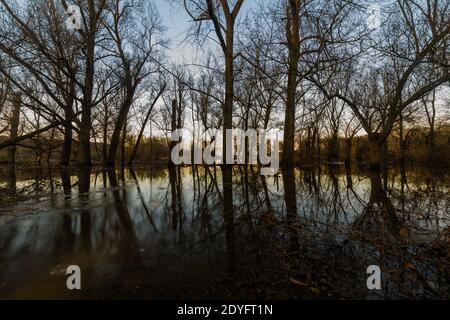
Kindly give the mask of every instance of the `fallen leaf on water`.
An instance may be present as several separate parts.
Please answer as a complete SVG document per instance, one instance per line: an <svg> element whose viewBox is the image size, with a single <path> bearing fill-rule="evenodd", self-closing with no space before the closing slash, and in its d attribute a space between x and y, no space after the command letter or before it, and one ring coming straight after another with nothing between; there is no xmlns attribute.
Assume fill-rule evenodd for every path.
<svg viewBox="0 0 450 320"><path fill-rule="evenodd" d="M308 286L308 284L301 281L297 279L290 277L289 279L291 283L302 286Z"/></svg>
<svg viewBox="0 0 450 320"><path fill-rule="evenodd" d="M321 290L318 288L310 286L310 284L303 282L300 280L290 277L289 279L291 283L302 286L304 286L308 287L309 290L315 294L318 295L321 293Z"/></svg>
<svg viewBox="0 0 450 320"><path fill-rule="evenodd" d="M320 290L319 288L311 287L308 288L308 289L317 295L319 295L321 291Z"/></svg>
<svg viewBox="0 0 450 320"><path fill-rule="evenodd" d="M404 265L405 268L407 269L414 270L416 269L413 263L409 262L406 262Z"/></svg>
<svg viewBox="0 0 450 320"><path fill-rule="evenodd" d="M401 237L409 237L410 233L408 229L403 227L401 227L399 233Z"/></svg>

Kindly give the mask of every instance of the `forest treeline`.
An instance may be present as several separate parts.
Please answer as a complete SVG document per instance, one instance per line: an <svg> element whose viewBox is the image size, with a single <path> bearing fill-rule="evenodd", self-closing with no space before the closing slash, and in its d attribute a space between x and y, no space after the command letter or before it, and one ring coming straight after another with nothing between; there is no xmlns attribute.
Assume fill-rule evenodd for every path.
<svg viewBox="0 0 450 320"><path fill-rule="evenodd" d="M406 162L420 164L427 164L431 161L434 165L450 165L450 160L448 156L450 152L450 127L446 126L438 129L435 133L435 142L430 150L427 128L419 127L411 127L408 131L408 136L402 153L399 147L399 137L394 135L388 139L384 155L386 161L395 162ZM368 137L366 135L353 138L351 145L342 137L338 137L336 149L332 139L319 137L319 141L307 139L303 140L295 155L296 163L301 164L316 164L322 162L343 162L347 164L352 162L365 163L369 157L369 148ZM55 140L50 144L44 137L41 141L34 139L32 143L18 144L15 159L17 164L43 164L58 165L61 158L63 140ZM143 137L139 149L133 158L135 164L153 163L159 165L168 163L170 155L170 150L165 137ZM137 137L129 133L123 154L119 151L119 162L125 165L133 152ZM103 152L103 144L91 144L93 162L99 164L104 162ZM7 150L0 150L0 164L9 164L9 157ZM0 143L7 141L8 137L1 137ZM77 155L73 153L72 157L76 159Z"/></svg>
<svg viewBox="0 0 450 320"><path fill-rule="evenodd" d="M199 126L226 130L232 128L282 130L282 164L289 167L297 162L332 161L365 161L376 167L385 160L446 162L450 149L449 114L450 0L398 0L386 2L350 0L282 0L257 2L249 0L201 0L169 1L175 10L183 12L190 27L186 31L185 43L197 46L200 53L191 61L175 63L168 53L177 43L167 35L167 29L158 12L159 1L133 0L0 0L0 161L5 163L30 162L56 162L63 166L71 165L90 166L95 162L113 166L117 161L130 165L135 161L166 161L171 147L170 135L175 129L190 127L195 135ZM79 28L70 28L69 9L79 13Z"/></svg>

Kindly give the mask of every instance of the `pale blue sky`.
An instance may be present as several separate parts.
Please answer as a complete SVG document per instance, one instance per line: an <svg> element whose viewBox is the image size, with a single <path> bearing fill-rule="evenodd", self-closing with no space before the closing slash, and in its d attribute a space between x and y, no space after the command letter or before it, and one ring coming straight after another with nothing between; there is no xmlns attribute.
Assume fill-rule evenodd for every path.
<svg viewBox="0 0 450 320"><path fill-rule="evenodd" d="M154 5L158 10L164 24L167 28L167 36L171 42L169 56L174 62L182 63L185 62L191 62L196 57L200 57L202 53L201 50L207 48L198 48L188 41L185 41L186 35L186 31L191 25L191 19L185 11L183 5L183 0L153 0ZM257 0L245 0L241 10L240 16L245 15L248 10L257 6L258 0ZM260 1L271 1L269 0L259 0ZM212 47L214 50L218 48Z"/></svg>

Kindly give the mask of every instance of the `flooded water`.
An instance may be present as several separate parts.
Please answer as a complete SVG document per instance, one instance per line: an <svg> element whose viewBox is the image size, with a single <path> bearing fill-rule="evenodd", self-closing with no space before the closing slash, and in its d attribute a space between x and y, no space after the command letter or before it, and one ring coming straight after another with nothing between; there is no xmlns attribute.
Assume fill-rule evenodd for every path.
<svg viewBox="0 0 450 320"><path fill-rule="evenodd" d="M0 210L0 298L60 298L225 299L347 299L450 298L450 171L418 168L389 168L380 172L337 166L298 168L282 172L276 177L262 177L256 167L237 166L231 169L216 167L152 168L108 170L100 168L89 170L51 170L43 168L0 169L0 194L3 204ZM70 265L77 265L81 267L82 290L67 290L65 269ZM382 273L380 290L368 290L366 283L370 264L379 266Z"/></svg>

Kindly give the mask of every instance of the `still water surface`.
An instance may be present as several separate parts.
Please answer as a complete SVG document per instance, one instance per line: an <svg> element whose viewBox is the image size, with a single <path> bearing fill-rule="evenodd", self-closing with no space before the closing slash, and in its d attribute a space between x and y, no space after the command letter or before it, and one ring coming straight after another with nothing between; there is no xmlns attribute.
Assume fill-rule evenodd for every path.
<svg viewBox="0 0 450 320"><path fill-rule="evenodd" d="M229 299L316 299L339 298L373 299L424 298L450 298L450 171L415 168L389 168L380 172L337 166L297 168L266 178L260 175L257 168L237 166L230 170L217 167L149 168L111 170L96 168L90 170L31 168L1 168L0 173L0 197L4 200L0 210L0 298L127 298L160 299L164 298ZM82 291L67 291L65 270L70 265L80 265L82 272ZM371 291L366 288L366 267L374 264L380 266L382 273L382 290Z"/></svg>

